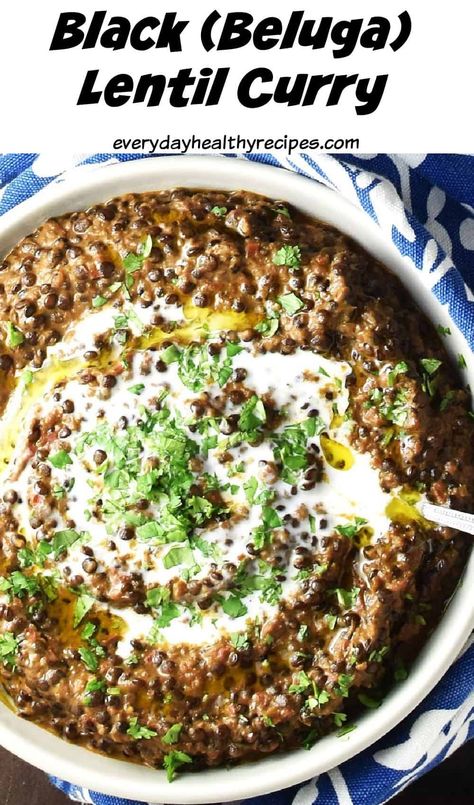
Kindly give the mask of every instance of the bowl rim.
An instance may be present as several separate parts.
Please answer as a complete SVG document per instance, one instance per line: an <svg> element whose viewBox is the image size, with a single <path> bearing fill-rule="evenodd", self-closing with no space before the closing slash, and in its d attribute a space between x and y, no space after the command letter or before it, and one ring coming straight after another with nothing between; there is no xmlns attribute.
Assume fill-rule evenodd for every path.
<svg viewBox="0 0 474 805"><path fill-rule="evenodd" d="M68 742L17 716L4 705L0 704L0 744L27 762L57 777L110 795L149 802L194 803L223 802L265 794L308 780L353 757L371 745L398 724L426 697L461 651L474 625L474 606L469 597L469 582L474 582L474 558L471 554L461 581L440 622L420 653L406 681L394 687L378 709L365 714L357 720L357 729L339 739L334 733L323 738L310 750L300 749L226 769L220 768L185 774L169 785L163 771L105 757ZM6 251L48 217L80 209L123 193L177 187L216 189L244 189L288 201L298 208L339 228L350 235L398 275L428 317L451 327L453 336L447 346L452 355L463 351L467 364L466 377L474 385L474 356L461 332L430 289L425 276L408 260L402 257L393 244L370 217L338 193L311 179L280 168L247 160L199 156L176 156L133 160L122 163L87 165L51 184L0 217L0 254Z"/></svg>

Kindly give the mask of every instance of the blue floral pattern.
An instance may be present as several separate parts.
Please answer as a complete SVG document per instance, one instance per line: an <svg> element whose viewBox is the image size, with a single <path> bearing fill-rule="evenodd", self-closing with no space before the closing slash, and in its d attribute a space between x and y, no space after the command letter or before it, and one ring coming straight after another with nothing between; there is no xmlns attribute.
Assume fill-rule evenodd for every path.
<svg viewBox="0 0 474 805"><path fill-rule="evenodd" d="M450 314L474 351L474 157L453 155L317 155L302 154L286 159L260 153L246 158L291 169L337 190L374 219L405 258L424 274L426 281L442 304L447 305ZM373 746L340 766L299 786L246 801L251 805L377 805L388 800L420 776L441 762L474 735L474 695L472 689L474 645L470 643L435 688L410 716ZM145 157L99 154L58 157L34 154L0 154L0 215L52 182L61 180L72 171L93 170L95 165ZM53 782L73 800L100 805L138 805L131 801L105 795L52 777Z"/></svg>

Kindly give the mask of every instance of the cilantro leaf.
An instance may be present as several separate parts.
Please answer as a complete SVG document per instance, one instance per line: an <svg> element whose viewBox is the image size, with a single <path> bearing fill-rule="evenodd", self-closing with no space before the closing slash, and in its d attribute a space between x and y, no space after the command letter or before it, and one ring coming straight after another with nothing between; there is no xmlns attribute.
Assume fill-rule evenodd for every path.
<svg viewBox="0 0 474 805"><path fill-rule="evenodd" d="M169 728L162 738L163 743L169 745L176 744L179 740L180 734L182 730L183 725L180 723L175 723Z"/></svg>
<svg viewBox="0 0 474 805"><path fill-rule="evenodd" d="M73 463L69 453L65 450L61 450L57 453L49 456L48 460L54 467L58 469L62 469L69 465Z"/></svg>
<svg viewBox="0 0 474 805"><path fill-rule="evenodd" d="M433 358L424 358L420 360L420 364L425 372L430 376L434 374L439 369L442 364L440 360Z"/></svg>
<svg viewBox="0 0 474 805"><path fill-rule="evenodd" d="M279 328L279 318L276 316L272 318L267 317L255 325L254 329L262 335L269 338L275 335Z"/></svg>
<svg viewBox="0 0 474 805"><path fill-rule="evenodd" d="M169 551L163 558L163 564L166 569L183 564L189 566L194 564L194 558L192 550L189 546L176 546Z"/></svg>
<svg viewBox="0 0 474 805"><path fill-rule="evenodd" d="M152 738L157 736L157 732L149 728L138 723L138 719L139 718L135 717L129 720L129 725L127 730L127 734L135 740L139 740L143 739L148 740Z"/></svg>
<svg viewBox="0 0 474 805"><path fill-rule="evenodd" d="M166 755L163 762L164 767L167 773L168 782L172 782L175 778L177 769L181 767L182 765L192 763L192 758L187 754L178 750L174 750Z"/></svg>
<svg viewBox="0 0 474 805"><path fill-rule="evenodd" d="M20 638L15 636L12 632L6 632L2 635L0 635L0 662L4 665L14 669L16 665L16 657L20 642Z"/></svg>
<svg viewBox="0 0 474 805"><path fill-rule="evenodd" d="M157 619L155 620L155 624L158 629L168 627L173 620L178 617L181 613L181 609L178 605L173 602L167 602L162 604L161 609L161 613Z"/></svg>
<svg viewBox="0 0 474 805"><path fill-rule="evenodd" d="M298 312L304 307L304 302L297 296L292 292L278 297L278 301L288 315L291 316L295 315Z"/></svg>
<svg viewBox="0 0 474 805"><path fill-rule="evenodd" d="M54 554L56 559L72 545L81 538L81 534L73 529L67 529L65 530L55 532L52 542L46 544L50 549L52 546L52 551Z"/></svg>
<svg viewBox="0 0 474 805"><path fill-rule="evenodd" d="M288 689L290 693L296 693L294 694L304 693L310 689L312 689L313 683L311 679L305 671L300 671L298 675L298 681L290 685Z"/></svg>
<svg viewBox="0 0 474 805"><path fill-rule="evenodd" d="M25 338L24 334L10 322L7 322L7 346L11 348L15 348L20 345L24 342Z"/></svg>
<svg viewBox="0 0 474 805"><path fill-rule="evenodd" d="M225 599L222 595L217 599L220 601L223 611L232 618L240 617L247 614L248 610L246 606L236 594L231 594Z"/></svg>
<svg viewBox="0 0 474 805"><path fill-rule="evenodd" d="M338 604L345 609L349 609L355 606L360 591L360 587L353 587L350 591L342 588L335 588L332 592L337 596Z"/></svg>
<svg viewBox="0 0 474 805"><path fill-rule="evenodd" d="M325 425L320 417L311 417L301 423L287 426L281 431L272 435L274 457L277 463L282 466L281 476L284 481L292 485L297 483L300 473L308 467L308 456L307 443L309 438L324 431Z"/></svg>
<svg viewBox="0 0 474 805"><path fill-rule="evenodd" d="M388 385L393 386L396 379L400 374L405 374L409 369L408 364L404 361L400 361L389 371L388 376Z"/></svg>
<svg viewBox="0 0 474 805"><path fill-rule="evenodd" d="M94 672L97 671L99 663L98 658L95 652L91 648L87 647L79 647L79 653L81 658L88 671Z"/></svg>
<svg viewBox="0 0 474 805"><path fill-rule="evenodd" d="M241 411L238 424L241 431L248 432L252 432L266 422L266 411L262 400L255 395L253 395L244 405Z"/></svg>
<svg viewBox="0 0 474 805"><path fill-rule="evenodd" d="M135 385L128 388L128 391L136 395L140 395L144 390L145 388L145 384L141 383Z"/></svg>
<svg viewBox="0 0 474 805"><path fill-rule="evenodd" d="M215 206L211 209L211 213L217 216L218 217L225 217L227 213L227 207L223 206Z"/></svg>
<svg viewBox="0 0 474 805"><path fill-rule="evenodd" d="M301 248L297 245L294 246L290 245L283 245L273 256L273 262L275 265L286 266L293 268L298 268L301 263Z"/></svg>
<svg viewBox="0 0 474 805"><path fill-rule="evenodd" d="M108 302L107 298L101 295L97 295L92 298L92 307L98 309L96 308L100 308L103 306Z"/></svg>
<svg viewBox="0 0 474 805"><path fill-rule="evenodd" d="M161 352L160 356L164 363L168 365L175 362L179 361L181 353L180 349L175 345L171 345Z"/></svg>
<svg viewBox="0 0 474 805"><path fill-rule="evenodd" d="M232 633L230 637L230 641L232 646L237 650L247 650L250 646L249 640L247 634L243 633Z"/></svg>
<svg viewBox="0 0 474 805"><path fill-rule="evenodd" d="M95 599L91 596L85 593L81 593L78 597L75 604L73 619L73 628L77 628L83 620L86 615L90 610L95 603Z"/></svg>
<svg viewBox="0 0 474 805"><path fill-rule="evenodd" d="M445 327L440 324L437 327L437 332L441 335L445 336L448 335L448 336L452 334L450 329L449 327Z"/></svg>
<svg viewBox="0 0 474 805"><path fill-rule="evenodd" d="M341 535L351 539L355 537L364 525L366 525L368 521L366 519L359 517L354 517L354 523L343 526L341 525L335 527L335 530Z"/></svg>

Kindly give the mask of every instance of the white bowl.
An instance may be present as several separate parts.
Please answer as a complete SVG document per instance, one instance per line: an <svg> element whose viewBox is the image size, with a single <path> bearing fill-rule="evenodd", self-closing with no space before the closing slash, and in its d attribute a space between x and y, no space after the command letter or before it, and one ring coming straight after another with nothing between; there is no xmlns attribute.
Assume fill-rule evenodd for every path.
<svg viewBox="0 0 474 805"><path fill-rule="evenodd" d="M420 654L407 680L397 686L377 709L361 716L356 730L341 738L331 735L323 738L310 750L298 750L228 769L224 768L180 775L172 785L167 783L164 772L105 757L69 743L18 717L0 704L0 742L4 747L38 768L74 783L112 795L154 803L208 803L235 800L279 790L310 778L348 760L384 735L412 711L442 677L462 648L474 624L474 613L470 590L474 585L474 556L471 557L463 578L438 627ZM433 322L450 326L453 334L447 341L453 355L463 353L468 364L466 378L474 389L474 359L466 341L425 283L421 272L404 260L371 219L336 193L310 180L277 168L236 159L197 157L167 157L79 169L73 178L47 188L0 218L0 256L49 216L80 209L123 193L156 190L178 186L226 190L245 189L288 201L301 210L338 227L353 237L399 276L419 305Z"/></svg>

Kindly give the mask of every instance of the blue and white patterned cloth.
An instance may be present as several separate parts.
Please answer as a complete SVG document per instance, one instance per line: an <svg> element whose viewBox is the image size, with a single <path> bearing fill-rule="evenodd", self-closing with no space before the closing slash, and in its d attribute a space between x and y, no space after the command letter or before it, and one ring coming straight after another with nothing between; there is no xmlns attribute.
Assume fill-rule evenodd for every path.
<svg viewBox="0 0 474 805"><path fill-rule="evenodd" d="M474 351L474 157L451 155L353 155L335 156L326 154L315 157L304 154L285 159L262 154L247 157L252 160L269 163L296 171L337 190L374 219L403 255L422 271L426 282L441 302L449 306L450 315L466 336L470 346ZM409 784L441 762L474 735L474 699L473 688L474 644L460 656L436 687L409 717L373 746L342 765L302 785L246 801L251 805L377 805L389 800ZM0 157L0 215L53 181L60 181L66 173L95 170L99 165L141 157L99 154L64 157L32 154L7 154ZM53 782L75 801L105 805L138 805L131 801L108 796L52 778Z"/></svg>

